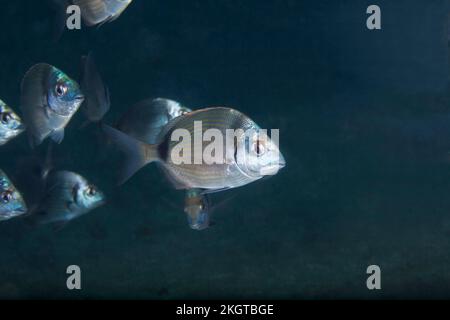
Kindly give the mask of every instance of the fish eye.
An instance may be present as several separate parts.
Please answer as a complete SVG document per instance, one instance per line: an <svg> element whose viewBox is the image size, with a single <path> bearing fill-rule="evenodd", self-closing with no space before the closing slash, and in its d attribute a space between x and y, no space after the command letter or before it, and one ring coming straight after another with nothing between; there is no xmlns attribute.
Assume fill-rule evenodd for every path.
<svg viewBox="0 0 450 320"><path fill-rule="evenodd" d="M0 198L1 202L6 204L10 202L12 200L12 196L13 196L12 192L8 190L8 191L3 192L0 196Z"/></svg>
<svg viewBox="0 0 450 320"><path fill-rule="evenodd" d="M63 83L58 83L55 88L55 92L58 97L62 97L63 96L67 93L68 89L67 85Z"/></svg>
<svg viewBox="0 0 450 320"><path fill-rule="evenodd" d="M255 153L259 156L263 155L266 151L266 149L264 141L258 139L257 141L253 143L253 149Z"/></svg>
<svg viewBox="0 0 450 320"><path fill-rule="evenodd" d="M0 116L0 121L4 124L8 124L12 119L12 117L10 113L2 113Z"/></svg>
<svg viewBox="0 0 450 320"><path fill-rule="evenodd" d="M89 186L87 190L87 195L92 197L96 195L97 193L97 191L95 187L93 186Z"/></svg>

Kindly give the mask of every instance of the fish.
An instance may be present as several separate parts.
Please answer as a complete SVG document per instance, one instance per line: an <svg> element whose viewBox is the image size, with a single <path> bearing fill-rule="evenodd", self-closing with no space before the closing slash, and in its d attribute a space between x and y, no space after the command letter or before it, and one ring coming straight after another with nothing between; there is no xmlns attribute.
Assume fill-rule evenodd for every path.
<svg viewBox="0 0 450 320"><path fill-rule="evenodd" d="M4 145L19 135L24 131L25 131L25 127L23 123L21 118L7 105L0 99L0 146Z"/></svg>
<svg viewBox="0 0 450 320"><path fill-rule="evenodd" d="M0 169L0 221L4 221L23 215L28 212L27 206L20 192L16 188L6 174Z"/></svg>
<svg viewBox="0 0 450 320"><path fill-rule="evenodd" d="M39 146L45 139L49 137L56 143L61 143L64 138L64 129L83 102L85 98L78 83L70 78L63 72L54 66L44 63L39 63L30 68L25 75L21 85L21 103L20 107L23 114L23 118L26 125L30 143L32 148Z"/></svg>
<svg viewBox="0 0 450 320"><path fill-rule="evenodd" d="M260 129L258 125L248 117L235 109L219 107L198 110L179 116L166 125L158 137L158 144L150 144L134 138L108 125L102 125L106 134L126 155L126 166L121 175L119 183L124 183L140 169L151 162L159 163L174 187L180 190L192 189L196 188L205 189L205 193L215 192L243 186L267 176L277 174L279 170L285 166L285 161L277 145L267 135L263 137L259 135ZM181 162L174 158L179 148L179 141L172 141L172 133L180 133L183 129L188 134L190 139L195 138L196 122L202 122L201 131L196 134L203 134L209 129L216 129L223 137L227 137L227 130L238 130L234 143L227 147L225 138L220 145L223 149L223 159L218 163L209 164L204 161L185 163ZM201 153L209 143L203 140ZM188 160L195 159L196 149Z"/></svg>
<svg viewBox="0 0 450 320"><path fill-rule="evenodd" d="M86 214L99 207L105 203L105 196L103 192L98 189L95 185L91 184L83 177L76 173L68 171L50 171L45 178L45 189L44 194L38 205L34 208L31 214L33 220L39 224L53 224L63 226L74 219Z"/></svg>
<svg viewBox="0 0 450 320"><path fill-rule="evenodd" d="M161 98L154 99L147 99L140 102L131 107L119 120L115 127L134 138L150 144L157 144L157 139L163 128L172 120L184 114L192 111L192 110L173 100Z"/></svg>
<svg viewBox="0 0 450 320"><path fill-rule="evenodd" d="M155 144L160 133L167 124L172 120L184 114L191 112L192 110L173 100L161 98L155 99L147 99L138 103L129 109L121 118L116 126L121 131L135 138L150 144ZM209 215L210 205L209 196L202 194L201 189L188 189L185 193L185 202L184 211L186 214L189 226L194 230L203 230L208 228L210 223Z"/></svg>
<svg viewBox="0 0 450 320"><path fill-rule="evenodd" d="M49 7L54 13L53 23L54 25L52 32L53 41L57 42L61 37L67 27L67 20L69 16L69 13L73 14L73 11L68 11L69 6L77 5L81 16L81 18L87 27L100 26L106 23L116 20L131 3L133 0L47 0Z"/></svg>
<svg viewBox="0 0 450 320"><path fill-rule="evenodd" d="M110 96L108 87L104 83L97 69L92 52L87 55L82 57L82 69L83 71L80 83L81 83L81 90L85 96L85 100L81 107L82 110L89 122L97 123L101 121L110 108Z"/></svg>
<svg viewBox="0 0 450 320"><path fill-rule="evenodd" d="M190 189L185 191L185 200L184 211L186 215L189 225L191 229L199 231L204 230L210 227L210 218L211 204L210 199L208 194L204 194L201 189Z"/></svg>
<svg viewBox="0 0 450 320"><path fill-rule="evenodd" d="M131 4L132 0L72 0L72 4L80 7L82 17L83 21L87 26L91 26L102 25L106 23L111 22L115 20L124 12L127 7Z"/></svg>

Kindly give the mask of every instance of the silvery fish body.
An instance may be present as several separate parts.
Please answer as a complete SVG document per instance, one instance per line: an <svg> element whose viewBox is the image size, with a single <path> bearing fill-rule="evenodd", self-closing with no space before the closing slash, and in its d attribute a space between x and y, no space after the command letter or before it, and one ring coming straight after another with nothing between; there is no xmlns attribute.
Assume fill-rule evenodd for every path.
<svg viewBox="0 0 450 320"><path fill-rule="evenodd" d="M105 200L104 194L80 175L76 173L67 171L51 171L46 178L45 185L45 193L37 209L33 213L33 217L39 223L65 223L83 215L102 205Z"/></svg>
<svg viewBox="0 0 450 320"><path fill-rule="evenodd" d="M17 190L10 180L2 170L0 170L0 221L5 221L17 217L26 213L27 211L27 207L20 192Z"/></svg>
<svg viewBox="0 0 450 320"><path fill-rule="evenodd" d="M72 0L72 4L79 6L81 10L81 15L84 22L87 26L93 26L116 20L122 13L130 4L133 0Z"/></svg>
<svg viewBox="0 0 450 320"><path fill-rule="evenodd" d="M22 82L21 89L21 108L28 133L31 146L34 147L40 145L47 137L51 137L55 142L59 143L63 140L65 128L84 100L84 96L81 91L77 83L60 70L43 62L32 67L26 74Z"/></svg>
<svg viewBox="0 0 450 320"><path fill-rule="evenodd" d="M21 118L8 106L0 99L0 146L4 145L11 140L16 137L24 131L25 127L22 122Z"/></svg>
<svg viewBox="0 0 450 320"><path fill-rule="evenodd" d="M116 127L121 131L137 139L150 144L156 144L159 135L165 126L173 119L191 111L191 110L181 105L176 101L160 98L155 99L149 99L139 102L128 110L120 119Z"/></svg>
<svg viewBox="0 0 450 320"><path fill-rule="evenodd" d="M110 108L110 97L108 88L104 83L96 66L94 60L92 53L90 53L86 56L82 57L82 67L83 73L81 79L81 90L85 96L85 100L81 108L83 112L90 122L97 122L101 121Z"/></svg>
<svg viewBox="0 0 450 320"><path fill-rule="evenodd" d="M203 109L188 113L174 119L165 127L158 138L158 144L151 145L137 140L111 127L104 126L106 132L113 141L124 151L128 158L127 166L122 175L121 182L125 181L144 165L155 161L161 164L169 179L177 189L204 189L209 192L239 187L260 179L265 176L276 174L285 164L284 159L277 146L267 135L262 138L259 134L260 128L249 118L237 110L219 107ZM224 138L217 143L224 152L219 162L207 163L202 158L202 153L211 143L203 139L200 143L200 150L191 147L192 151L186 162L180 162L177 156L180 152L180 141L171 135L184 131L193 142L196 135L203 136L208 129L216 130ZM238 143L226 144L227 129L237 133L235 140ZM195 159L195 155L200 151L200 164ZM196 128L196 123L201 123L201 129Z"/></svg>

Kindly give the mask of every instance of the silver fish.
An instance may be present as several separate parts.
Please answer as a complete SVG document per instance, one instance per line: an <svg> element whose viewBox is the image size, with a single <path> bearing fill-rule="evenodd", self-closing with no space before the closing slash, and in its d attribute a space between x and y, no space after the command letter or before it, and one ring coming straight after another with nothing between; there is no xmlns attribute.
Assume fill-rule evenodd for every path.
<svg viewBox="0 0 450 320"><path fill-rule="evenodd" d="M0 146L4 145L11 140L16 137L24 131L25 127L22 122L21 118L8 106L0 99Z"/></svg>
<svg viewBox="0 0 450 320"><path fill-rule="evenodd" d="M101 121L110 108L110 97L108 88L104 83L96 67L92 53L87 54L89 55L82 57L82 67L83 73L81 79L81 90L85 96L85 100L81 108L87 118L91 122L97 122Z"/></svg>
<svg viewBox="0 0 450 320"><path fill-rule="evenodd" d="M165 126L172 120L191 111L191 109L184 107L179 103L175 101L161 98L155 99L148 99L141 102L130 108L122 117L119 121L116 127L123 132L134 138L150 144L156 144L159 135ZM209 196L205 194L199 189L188 189L185 194L185 200L184 211L186 214L189 226L195 230L203 230L209 227L210 220L209 217L210 205Z"/></svg>
<svg viewBox="0 0 450 320"><path fill-rule="evenodd" d="M40 145L48 136L57 143L61 143L64 137L64 130L65 128L84 100L84 96L81 91L77 83L60 70L53 66L44 63L40 63L32 67L26 74L22 82L21 89L21 108L28 133L31 146L34 147Z"/></svg>
<svg viewBox="0 0 450 320"><path fill-rule="evenodd" d="M206 229L210 227L210 216L211 206L210 202L209 195L203 193L203 190L199 189L190 189L186 191L185 198L184 212L186 213L187 218L189 225L191 229L200 231Z"/></svg>
<svg viewBox="0 0 450 320"><path fill-rule="evenodd" d="M114 128L104 125L104 129L107 134L125 153L128 159L126 168L122 175L120 182L125 182L137 171L148 163L159 162L176 189L191 189L195 188L204 189L208 192L213 192L242 186L267 176L276 174L286 164L276 144L269 137L260 138L258 132L260 128L248 117L234 109L217 107L198 110L178 117L171 121L164 129L158 138L158 144L149 144L135 139ZM208 164L203 161L199 164L192 161L188 163L176 163L173 158L174 150L178 147L179 141L172 141L172 133L178 129L186 131L193 140L196 121L203 123L201 134L210 129L218 130L225 138L229 129L236 130L240 129L242 133L235 137L235 142L229 151L223 138L224 159L220 163ZM247 135L248 130L255 132L251 137ZM201 152L209 143L204 141ZM193 150L192 159L196 152Z"/></svg>
<svg viewBox="0 0 450 320"><path fill-rule="evenodd" d="M111 22L117 19L130 4L131 4L132 0L72 0L72 4L79 6L81 10L81 15L84 22L87 26L93 26L106 23Z"/></svg>
<svg viewBox="0 0 450 320"><path fill-rule="evenodd" d="M84 178L80 175L76 173L67 171L51 171L45 179L45 193L40 203L32 213L33 219L37 220L38 223L43 224L51 223L64 224L91 211L105 203L105 195L95 186L91 184Z"/></svg>
<svg viewBox="0 0 450 320"><path fill-rule="evenodd" d="M15 187L10 180L2 170L0 170L0 221L4 221L25 214L27 211L27 207L23 198L19 191Z"/></svg>
<svg viewBox="0 0 450 320"><path fill-rule="evenodd" d="M116 127L121 131L137 139L150 144L156 144L158 136L166 125L173 119L186 113L191 112L191 110L181 105L175 101L161 98L144 100L131 107L120 119Z"/></svg>

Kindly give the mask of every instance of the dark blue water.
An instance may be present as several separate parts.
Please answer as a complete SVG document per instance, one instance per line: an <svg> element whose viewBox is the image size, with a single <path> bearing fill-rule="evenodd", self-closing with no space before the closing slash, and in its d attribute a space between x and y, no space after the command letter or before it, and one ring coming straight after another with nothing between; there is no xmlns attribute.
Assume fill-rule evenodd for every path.
<svg viewBox="0 0 450 320"><path fill-rule="evenodd" d="M130 105L147 97L168 97L193 108L221 105L239 109L265 128L280 128L281 149L288 164L277 176L241 188L213 196L213 202L222 203L213 214L214 227L200 233L189 229L182 208L183 194L172 189L155 166L147 167L120 189L114 184L121 157L103 142L95 125L80 131L84 118L80 112L69 125L64 142L54 150L54 167L81 173L106 191L109 203L56 232L50 227L32 228L19 219L0 224L0 298L143 298L160 299L191 298L450 298L450 134L448 20L450 10L446 1L376 0L382 11L382 30L370 31L366 28L366 9L373 1L344 0L340 1L254 0L150 1L136 0L117 21L97 28L66 32L57 43L51 41L51 10L40 1L1 1L0 21L0 98L18 110L21 79L28 68L41 61L55 65L76 79L80 74L80 56L92 50L111 92L112 108L105 121L112 124ZM0 150L0 167L13 177L22 175L22 167L46 151L44 147L32 153L24 134ZM74 263L82 269L82 291L69 291L66 287L66 268ZM382 269L382 291L369 291L366 287L366 268L373 263Z"/></svg>

